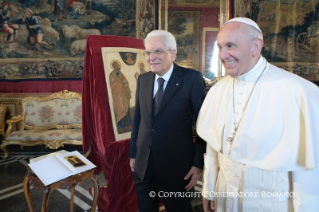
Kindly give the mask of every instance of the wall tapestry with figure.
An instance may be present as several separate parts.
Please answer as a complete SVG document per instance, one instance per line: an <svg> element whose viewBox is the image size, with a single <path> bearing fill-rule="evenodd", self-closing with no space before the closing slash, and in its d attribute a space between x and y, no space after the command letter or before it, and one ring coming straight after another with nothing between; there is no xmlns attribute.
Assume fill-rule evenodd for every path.
<svg viewBox="0 0 319 212"><path fill-rule="evenodd" d="M199 65L199 59L200 51L199 47L200 21L200 11L181 11L170 10L168 13L168 31L175 35L177 46L177 54L175 62L179 65L183 67L192 68L196 70L200 70Z"/></svg>
<svg viewBox="0 0 319 212"><path fill-rule="evenodd" d="M264 46L261 54L270 62L275 65L311 81L319 81L319 21L319 1L311 0L281 1L259 0L254 1L248 0L234 0L235 4L235 17L248 17L257 22L263 32L264 40Z"/></svg>
<svg viewBox="0 0 319 212"><path fill-rule="evenodd" d="M82 79L84 54L86 46L86 40L88 35L114 35L144 38L148 32L154 29L154 22L155 0L47 0L0 0L0 12L4 18L0 18L0 81L40 80L55 79Z"/></svg>
<svg viewBox="0 0 319 212"><path fill-rule="evenodd" d="M102 47L102 55L109 100L111 110L112 122L116 142L117 141L130 138L131 134L131 129L135 105L135 93L137 85L137 80L140 75L149 71L149 69L144 54L144 50L130 48L108 47Z"/></svg>

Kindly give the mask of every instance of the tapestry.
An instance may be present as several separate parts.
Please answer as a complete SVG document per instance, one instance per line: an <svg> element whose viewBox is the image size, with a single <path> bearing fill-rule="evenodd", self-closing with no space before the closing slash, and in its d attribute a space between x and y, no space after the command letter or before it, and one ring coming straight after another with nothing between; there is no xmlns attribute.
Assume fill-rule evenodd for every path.
<svg viewBox="0 0 319 212"><path fill-rule="evenodd" d="M155 29L155 8L157 8L155 4L156 1L154 0L139 0L138 2L137 0L136 18L137 22L136 25L137 33L136 38L144 39L149 32Z"/></svg>
<svg viewBox="0 0 319 212"><path fill-rule="evenodd" d="M0 81L5 81L67 79L82 79L83 70L84 54L88 35L114 35L144 38L148 32L154 30L154 16L155 0L55 0L0 0L0 12L5 18L0 18Z"/></svg>
<svg viewBox="0 0 319 212"><path fill-rule="evenodd" d="M288 1L280 0L282 1L259 0L255 1L247 0L234 0L235 4L235 17L248 17L257 22L263 32L264 46L262 50L262 54L268 61L277 66L311 81L318 81L319 79L319 22L319 2L314 0L303 1L305 0Z"/></svg>
<svg viewBox="0 0 319 212"><path fill-rule="evenodd" d="M183 67L191 68L196 70L200 70L199 63L200 47L199 43L200 25L200 11L184 11L168 10L168 31L172 33L175 36L177 44L177 54L176 58L175 63Z"/></svg>
<svg viewBox="0 0 319 212"><path fill-rule="evenodd" d="M137 84L137 80L140 75L149 71L149 68L146 61L146 57L144 55L144 50L131 48L111 47L102 47L102 56L109 100L111 110L112 122L115 138L116 141L131 138L131 130L135 105L135 95Z"/></svg>
<svg viewBox="0 0 319 212"><path fill-rule="evenodd" d="M174 6L191 7L219 7L220 5L220 1L218 0L168 0L169 7L170 6Z"/></svg>

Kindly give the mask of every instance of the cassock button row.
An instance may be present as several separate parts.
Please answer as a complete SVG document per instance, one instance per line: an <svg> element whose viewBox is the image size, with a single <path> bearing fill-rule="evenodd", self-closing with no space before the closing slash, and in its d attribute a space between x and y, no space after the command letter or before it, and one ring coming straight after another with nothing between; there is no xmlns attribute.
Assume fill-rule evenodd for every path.
<svg viewBox="0 0 319 212"><path fill-rule="evenodd" d="M242 95L244 93L240 92L239 95Z"/></svg>
<svg viewBox="0 0 319 212"><path fill-rule="evenodd" d="M236 103L240 105L242 103L239 101Z"/></svg>

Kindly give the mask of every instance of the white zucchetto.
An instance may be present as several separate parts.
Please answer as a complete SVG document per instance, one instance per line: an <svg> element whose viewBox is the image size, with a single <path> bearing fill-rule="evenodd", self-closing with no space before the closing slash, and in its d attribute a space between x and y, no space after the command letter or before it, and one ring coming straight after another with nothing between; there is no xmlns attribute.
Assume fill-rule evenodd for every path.
<svg viewBox="0 0 319 212"><path fill-rule="evenodd" d="M257 23L251 19L244 17L238 17L234 18L228 21L223 25L225 25L230 22L238 22L246 24L252 26L258 30L258 31L262 33L262 32Z"/></svg>

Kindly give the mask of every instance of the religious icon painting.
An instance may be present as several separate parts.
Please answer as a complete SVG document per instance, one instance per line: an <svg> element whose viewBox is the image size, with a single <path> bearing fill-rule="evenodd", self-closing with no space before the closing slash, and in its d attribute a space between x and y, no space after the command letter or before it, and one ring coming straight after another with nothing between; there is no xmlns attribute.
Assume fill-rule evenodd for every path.
<svg viewBox="0 0 319 212"><path fill-rule="evenodd" d="M135 103L135 95L138 77L142 74L149 71L144 53L144 50L140 49L116 47L102 47L102 54L105 76L107 87L112 120L113 129L116 141L126 139L131 137L131 132Z"/></svg>
<svg viewBox="0 0 319 212"><path fill-rule="evenodd" d="M83 167L81 166L86 166L87 164L82 161L77 155L73 155L64 157L74 168Z"/></svg>

